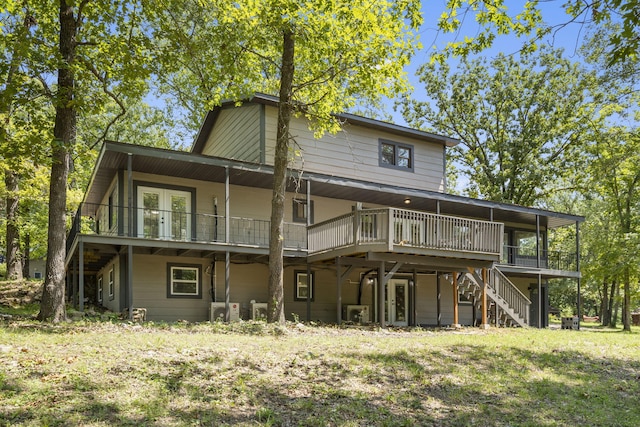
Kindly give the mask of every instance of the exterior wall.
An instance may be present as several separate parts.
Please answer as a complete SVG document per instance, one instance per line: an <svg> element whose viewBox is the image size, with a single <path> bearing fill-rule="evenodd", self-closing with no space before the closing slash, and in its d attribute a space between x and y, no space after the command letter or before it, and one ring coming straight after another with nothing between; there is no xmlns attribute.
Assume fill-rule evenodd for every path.
<svg viewBox="0 0 640 427"><path fill-rule="evenodd" d="M263 157L261 131L261 116L262 106L247 104L240 107L223 109L219 113L216 123L203 148L203 154L237 160L259 163Z"/></svg>
<svg viewBox="0 0 640 427"><path fill-rule="evenodd" d="M225 191L223 183L208 182L140 173L134 173L133 178L134 183L145 183L159 187L182 187L194 189L196 198L196 213L214 215L216 203L218 215L224 216L225 208ZM272 193L270 189L258 189L250 187L231 185L229 198L230 216L235 217L269 220L271 213L271 197ZM356 204L355 201L334 199L312 196L312 200L314 204L314 223L320 222L351 211ZM297 193L287 193L285 201L285 222L293 222L293 198L305 199L307 194ZM122 220L126 229L128 222L128 211L124 209ZM128 200L128 189L125 185L121 199ZM108 194L103 199L102 205L107 206L108 202ZM110 188L117 188L116 178L114 178L114 182ZM366 208L375 208L380 206L367 204ZM137 206L137 200L133 204Z"/></svg>
<svg viewBox="0 0 640 427"><path fill-rule="evenodd" d="M435 275L418 275L418 278L416 288L416 318L417 324L424 325L437 325L437 279ZM441 286L449 286L442 279L441 281ZM447 303L442 300L443 307Z"/></svg>
<svg viewBox="0 0 640 427"><path fill-rule="evenodd" d="M209 276L206 272L209 261L198 258L158 256L135 254L133 259L134 264L133 277L134 283L133 294L134 308L147 308L147 320L154 321L171 321L186 320L192 322L199 322L208 320L210 303L209 290ZM176 264L201 266L201 275L200 279L201 293L201 298L167 298L168 279L167 274L167 267L169 263Z"/></svg>
<svg viewBox="0 0 640 427"><path fill-rule="evenodd" d="M102 276L103 290L102 306L113 312L120 312L121 302L121 292L123 288L123 284L121 281L121 267L119 257L116 256L102 269L97 273L96 282L100 276ZM110 295L109 288L110 271L113 271L113 295Z"/></svg>
<svg viewBox="0 0 640 427"><path fill-rule="evenodd" d="M41 258L37 259L29 259L29 278L40 279L44 279L46 264L46 260Z"/></svg>
<svg viewBox="0 0 640 427"><path fill-rule="evenodd" d="M326 134L320 139L316 139L308 128L306 118L292 118L291 132L300 148L301 158L296 159L292 166L296 169L373 182L426 190L443 192L445 184L444 161L444 149L442 145L429 143L374 130L359 126L347 126L335 135ZM379 138L414 146L414 172L382 167L379 166ZM265 112L265 127L266 163L272 164L275 152L277 108L267 106Z"/></svg>

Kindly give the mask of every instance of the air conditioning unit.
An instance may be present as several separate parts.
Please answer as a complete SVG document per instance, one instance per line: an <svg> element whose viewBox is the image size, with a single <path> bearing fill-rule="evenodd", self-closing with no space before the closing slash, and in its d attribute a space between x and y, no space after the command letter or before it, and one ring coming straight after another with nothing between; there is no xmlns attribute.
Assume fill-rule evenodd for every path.
<svg viewBox="0 0 640 427"><path fill-rule="evenodd" d="M344 311L344 320L350 322L358 323L362 324L365 323L369 323L370 319L369 314L369 305L347 305Z"/></svg>
<svg viewBox="0 0 640 427"><path fill-rule="evenodd" d="M221 321L225 321L225 314L226 306L225 302L212 302L210 308L210 322ZM240 311L240 303L229 302L230 314L230 321L236 321L240 319L239 311Z"/></svg>
<svg viewBox="0 0 640 427"><path fill-rule="evenodd" d="M253 302L255 303L251 303L251 319L254 320L261 320L266 321L267 319L267 308L268 304L266 303L257 303Z"/></svg>

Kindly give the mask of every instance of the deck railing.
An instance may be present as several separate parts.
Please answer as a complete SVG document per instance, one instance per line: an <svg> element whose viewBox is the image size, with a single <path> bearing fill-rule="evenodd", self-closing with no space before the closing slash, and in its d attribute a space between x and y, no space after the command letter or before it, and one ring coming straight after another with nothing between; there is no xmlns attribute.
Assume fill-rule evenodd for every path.
<svg viewBox="0 0 640 427"><path fill-rule="evenodd" d="M573 253L555 250L540 250L540 261L538 266L538 258L535 254L535 249L525 248L521 248L516 246L504 245L503 254L501 260L502 264L514 266L540 268L565 271L577 271L577 254Z"/></svg>
<svg viewBox="0 0 640 427"><path fill-rule="evenodd" d="M74 218L67 240L67 250L78 233L174 241L185 241L247 245L267 248L269 244L270 220L238 217L229 217L229 237L227 242L225 217L220 215L138 208L133 208L133 228L129 231L128 208L120 209L116 206L89 204L82 204ZM283 231L285 249L307 249L306 224L285 223Z"/></svg>
<svg viewBox="0 0 640 427"><path fill-rule="evenodd" d="M490 278L487 285L498 295L503 298L508 305L510 307L523 318L525 324L529 325L529 312L531 301L515 286L512 283L504 274L497 269L491 269Z"/></svg>
<svg viewBox="0 0 640 427"><path fill-rule="evenodd" d="M434 249L446 251L459 251L491 254L499 256L502 250L503 224L495 222L483 221L394 208L374 209L358 210L309 227L308 233L310 254L352 246L363 246L382 243L389 245L390 249L395 245Z"/></svg>

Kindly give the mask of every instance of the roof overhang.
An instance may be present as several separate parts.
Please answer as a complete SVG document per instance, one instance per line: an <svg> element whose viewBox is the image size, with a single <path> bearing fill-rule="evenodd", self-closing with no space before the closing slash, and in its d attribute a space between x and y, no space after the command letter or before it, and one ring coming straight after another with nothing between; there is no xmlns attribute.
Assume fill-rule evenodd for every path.
<svg viewBox="0 0 640 427"><path fill-rule="evenodd" d="M585 217L540 209L487 201L432 191L419 190L307 172L291 171L288 190L306 193L305 184L309 183L312 196L358 201L366 204L401 208L510 223L535 225L538 220L542 227L553 228L584 222ZM265 189L272 188L273 167L264 165L178 151L105 141L101 150L84 199L87 204L98 204L102 200L118 171L127 171L130 158L132 172L138 172L213 182L225 182L228 172L230 184Z"/></svg>

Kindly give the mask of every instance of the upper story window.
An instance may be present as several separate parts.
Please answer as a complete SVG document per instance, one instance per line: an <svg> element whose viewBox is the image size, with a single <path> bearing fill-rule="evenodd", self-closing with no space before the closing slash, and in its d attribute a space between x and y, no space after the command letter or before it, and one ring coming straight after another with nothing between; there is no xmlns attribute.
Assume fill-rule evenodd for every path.
<svg viewBox="0 0 640 427"><path fill-rule="evenodd" d="M385 167L395 168L403 170L412 171L414 170L414 150L413 146L409 145L381 139L380 141L379 154L379 165Z"/></svg>

